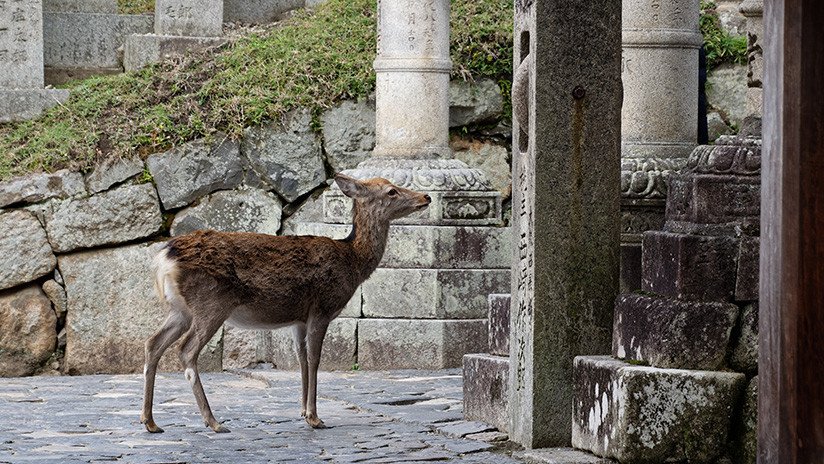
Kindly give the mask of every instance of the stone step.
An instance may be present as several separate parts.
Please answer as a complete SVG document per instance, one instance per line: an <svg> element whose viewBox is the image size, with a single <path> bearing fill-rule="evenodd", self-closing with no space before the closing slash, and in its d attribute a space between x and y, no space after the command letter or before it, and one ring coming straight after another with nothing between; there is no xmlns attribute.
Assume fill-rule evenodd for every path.
<svg viewBox="0 0 824 464"><path fill-rule="evenodd" d="M494 355L505 356L509 356L510 324L510 314L511 294L490 294L488 297L488 320L489 342L489 352Z"/></svg>
<svg viewBox="0 0 824 464"><path fill-rule="evenodd" d="M508 400L509 392L509 358L485 354L466 354L463 358L463 410L465 419L480 421L493 425L502 431L507 431L509 427Z"/></svg>
<svg viewBox="0 0 824 464"><path fill-rule="evenodd" d="M736 305L728 303L688 301L636 294L623 294L617 298L615 307L612 342L612 355L620 359L643 362L656 367L666 368L715 370L723 368L730 341L731 334L737 322L739 309Z"/></svg>
<svg viewBox="0 0 824 464"><path fill-rule="evenodd" d="M679 461L702 463L715 462L726 449L732 416L746 386L746 377L740 373L665 369L631 365L605 356L575 357L573 371L573 408L572 441L573 447L589 451L599 456L616 459L622 462L652 462Z"/></svg>

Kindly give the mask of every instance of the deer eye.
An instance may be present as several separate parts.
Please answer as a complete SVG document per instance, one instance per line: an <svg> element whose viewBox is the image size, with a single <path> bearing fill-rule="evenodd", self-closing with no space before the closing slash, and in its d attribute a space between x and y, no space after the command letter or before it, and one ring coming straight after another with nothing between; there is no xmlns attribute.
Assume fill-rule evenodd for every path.
<svg viewBox="0 0 824 464"><path fill-rule="evenodd" d="M390 196L396 196L398 193L396 189L392 188L386 193Z"/></svg>

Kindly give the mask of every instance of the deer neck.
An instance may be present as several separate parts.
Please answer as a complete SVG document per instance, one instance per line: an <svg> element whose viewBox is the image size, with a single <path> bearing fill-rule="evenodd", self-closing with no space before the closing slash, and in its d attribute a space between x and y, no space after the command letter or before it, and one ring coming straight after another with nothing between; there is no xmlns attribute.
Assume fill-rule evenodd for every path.
<svg viewBox="0 0 824 464"><path fill-rule="evenodd" d="M360 266L363 279L367 278L377 267L384 253L389 229L389 221L379 217L374 213L363 207L355 200L353 210L353 230L350 236L351 242Z"/></svg>

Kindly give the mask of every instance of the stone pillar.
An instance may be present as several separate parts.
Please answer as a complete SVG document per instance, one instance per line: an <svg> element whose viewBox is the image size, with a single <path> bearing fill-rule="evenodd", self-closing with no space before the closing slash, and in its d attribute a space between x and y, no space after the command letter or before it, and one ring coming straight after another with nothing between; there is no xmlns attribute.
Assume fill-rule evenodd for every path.
<svg viewBox="0 0 824 464"><path fill-rule="evenodd" d="M518 0L515 4L515 60L518 64L513 87L513 232L515 244L513 261L510 357L510 438L528 448L569 446L571 431L573 357L580 354L609 353L613 303L618 291L620 218L619 214L621 77L621 3L616 1Z"/></svg>
<svg viewBox="0 0 824 464"><path fill-rule="evenodd" d="M130 35L126 41L124 57L124 67L126 71L138 70L147 65L159 61L168 56L183 53L188 50L222 44L223 0L156 0L154 30L155 34L137 35Z"/></svg>
<svg viewBox="0 0 824 464"><path fill-rule="evenodd" d="M746 27L747 31L748 84L747 97L747 112L749 116L761 117L762 111L763 90L762 86L763 68L763 0L746 0L741 3L740 11L747 19Z"/></svg>
<svg viewBox="0 0 824 464"><path fill-rule="evenodd" d="M68 91L62 90L44 89L43 40L43 17L41 0L11 0L0 3L0 79L0 123L30 119L38 116L43 110L51 107L68 98Z"/></svg>
<svg viewBox="0 0 824 464"><path fill-rule="evenodd" d="M656 230L662 228L666 193L666 178L683 167L688 156L697 143L698 64L698 51L703 41L698 29L699 0L625 0L623 4L622 40L623 44L622 78L624 86L624 103L622 109L622 168L621 181L622 203L622 291L637 290L640 286L641 234L647 230Z"/></svg>

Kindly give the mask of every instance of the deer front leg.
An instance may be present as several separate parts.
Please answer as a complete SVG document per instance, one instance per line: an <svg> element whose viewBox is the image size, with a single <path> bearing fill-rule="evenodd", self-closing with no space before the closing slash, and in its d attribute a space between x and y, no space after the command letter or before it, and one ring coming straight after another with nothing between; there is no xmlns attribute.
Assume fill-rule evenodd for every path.
<svg viewBox="0 0 824 464"><path fill-rule="evenodd" d="M153 394L158 362L166 349L178 339L190 327L190 320L180 311L172 310L161 329L147 340L145 347L144 386L144 398L141 421L149 432L156 433L162 433L163 429L157 426L153 419L152 409L153 403Z"/></svg>
<svg viewBox="0 0 824 464"><path fill-rule="evenodd" d="M185 370L185 377L192 387L193 392L205 424L218 434L231 431L219 423L215 418L211 410L200 380L197 364L199 354L202 349L216 332L218 328L222 325L223 321L218 319L207 321L196 321L185 337L181 347L180 358Z"/></svg>
<svg viewBox="0 0 824 464"><path fill-rule="evenodd" d="M299 323L293 326L293 335L297 357L299 362L301 373L301 417L306 417L306 413L308 386L308 368L307 359L306 336L306 324L302 323Z"/></svg>
<svg viewBox="0 0 824 464"><path fill-rule="evenodd" d="M315 428L325 428L323 421L318 417L316 401L317 397L317 373L321 355L322 345L329 322L325 320L311 319L308 326L308 332L306 340L307 349L308 379L307 406L305 419L309 425Z"/></svg>

